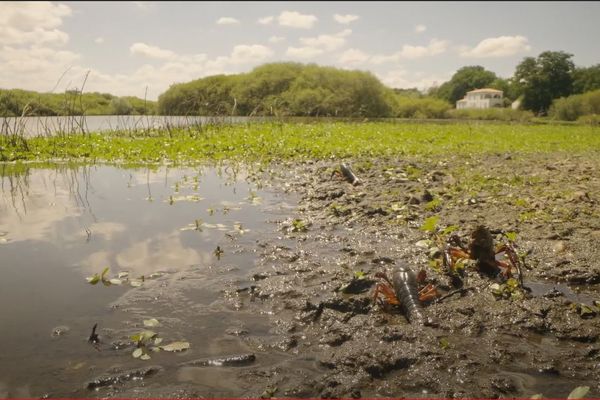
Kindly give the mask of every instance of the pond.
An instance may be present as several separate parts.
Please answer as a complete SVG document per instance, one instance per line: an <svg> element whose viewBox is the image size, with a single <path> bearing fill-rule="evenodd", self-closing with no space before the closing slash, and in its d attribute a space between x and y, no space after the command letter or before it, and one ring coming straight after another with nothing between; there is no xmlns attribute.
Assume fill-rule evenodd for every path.
<svg viewBox="0 0 600 400"><path fill-rule="evenodd" d="M241 396L245 391L228 380L226 371L197 374L193 369L177 367L181 362L208 356L243 354L246 350L240 336L247 332L257 335L268 335L268 317L246 313L235 291L240 287L251 287L247 273L254 266L256 242L264 235L272 234L274 221L294 207L294 201L265 188L245 172L231 167L128 169L110 166L71 167L62 165L41 169L18 168L5 164L0 167L0 254L2 278L0 282L1 347L0 356L0 397L66 396L89 397L94 395L87 384L105 373L159 365L167 371L152 381L160 389L168 381L184 388L187 381L203 394ZM188 342L191 348L182 352L148 352L149 361L132 358L134 347L130 336L151 329L163 341L161 346L176 342ZM87 342L94 324L98 324L99 344L95 346ZM106 269L105 279L92 286L87 280ZM153 389L153 396L160 395L159 389Z"/></svg>
<svg viewBox="0 0 600 400"><path fill-rule="evenodd" d="M104 116L61 116L39 117L24 117L20 118L12 117L4 118L0 117L0 135L17 133L29 137L52 135L59 133L75 134L80 133L141 130L160 129L169 129L175 127L183 127L212 124L231 124L263 121L268 119L263 117L223 116L216 117L202 116L166 116L150 115L146 116L138 115L108 115Z"/></svg>

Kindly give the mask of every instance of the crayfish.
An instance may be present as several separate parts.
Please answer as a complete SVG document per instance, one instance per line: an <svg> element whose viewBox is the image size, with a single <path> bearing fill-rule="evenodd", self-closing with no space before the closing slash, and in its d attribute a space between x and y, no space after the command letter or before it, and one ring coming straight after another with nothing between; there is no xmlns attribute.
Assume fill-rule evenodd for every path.
<svg viewBox="0 0 600 400"><path fill-rule="evenodd" d="M485 226L479 226L472 232L468 248L463 246L458 236L454 235L450 236L444 247L443 254L443 265L451 274L455 274L463 260L474 260L476 264L476 268L482 273L493 277L500 275L506 280L513 276L513 269L519 274L520 281L522 278L521 269L519 259L516 252L514 243L510 239L496 247L491 233Z"/></svg>
<svg viewBox="0 0 600 400"><path fill-rule="evenodd" d="M391 281L384 272L379 272L374 275L383 281L376 285L373 297L374 302L379 304L384 307L391 305L402 307L408 319L412 322L416 321L422 324L424 320L421 309L421 302L425 302L433 299L438 296L436 288L431 284L426 285L419 289L418 286L423 284L426 279L426 274L423 270L416 277L412 270L405 265L395 267ZM381 294L384 299L379 298Z"/></svg>

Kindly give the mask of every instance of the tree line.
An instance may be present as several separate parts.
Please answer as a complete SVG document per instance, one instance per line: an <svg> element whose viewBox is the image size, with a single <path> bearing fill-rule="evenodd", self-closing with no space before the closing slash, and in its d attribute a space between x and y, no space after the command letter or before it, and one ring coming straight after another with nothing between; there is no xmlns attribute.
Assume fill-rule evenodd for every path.
<svg viewBox="0 0 600 400"><path fill-rule="evenodd" d="M260 66L247 73L232 75L218 75L172 85L158 100L158 110L159 114L190 115L294 116L444 118L463 115L449 110L470 90L487 87L504 91L506 107L519 98L522 108L531 114L561 116L565 114L553 111L552 106L556 99L600 89L600 64L587 68L574 66L572 55L561 51L557 52L548 51L540 54L537 58L527 57L517 67L513 77L505 79L480 66L467 66L458 70L450 80L424 94L415 89L392 89L385 86L371 73L363 71L352 71L310 64L290 63L273 63ZM487 112L490 117L498 112Z"/></svg>
<svg viewBox="0 0 600 400"><path fill-rule="evenodd" d="M131 96L118 97L110 94L93 92L87 93L82 93L78 90L68 90L63 93L43 93L18 89L5 90L0 88L0 117L31 116L85 115L148 115L156 113L157 103Z"/></svg>
<svg viewBox="0 0 600 400"><path fill-rule="evenodd" d="M505 79L481 66L466 66L460 69L446 82L423 93L416 89L393 89L384 85L371 72L289 62L271 63L260 66L247 73L211 76L184 83L173 84L155 102L133 97L119 97L104 93L82 93L74 89L61 94L32 92L18 89L0 91L0 116L107 115L143 114L221 116L277 116L373 118L380 117L421 118L469 118L525 120L537 115L567 120L577 120L583 116L600 114L600 64L589 67L574 66L571 53L547 51L536 57L526 57L517 66L512 77ZM509 109L492 110L453 110L456 101L463 98L468 91L486 87L503 90L506 107L518 99L524 112Z"/></svg>
<svg viewBox="0 0 600 400"><path fill-rule="evenodd" d="M507 104L515 100L520 99L522 109L531 111L538 115L561 115L553 109L553 102L555 108L558 99L574 95L578 95L600 89L600 64L589 67L576 67L572 60L573 55L560 51L545 51L537 57L527 57L518 64L513 77L506 79L498 77L494 72L486 70L480 66L469 66L459 69L449 81L429 91L429 95L454 103L465 96L467 91L479 88L488 87L503 91Z"/></svg>

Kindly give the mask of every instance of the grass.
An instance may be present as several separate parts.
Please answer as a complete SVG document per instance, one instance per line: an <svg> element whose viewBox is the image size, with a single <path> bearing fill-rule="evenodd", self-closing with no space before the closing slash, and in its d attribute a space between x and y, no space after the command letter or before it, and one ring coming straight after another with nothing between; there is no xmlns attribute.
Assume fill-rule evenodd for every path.
<svg viewBox="0 0 600 400"><path fill-rule="evenodd" d="M600 151L600 128L592 126L551 126L508 124L429 124L407 123L400 124L375 122L369 123L256 123L241 125L210 126L203 128L157 131L150 135L146 133L111 133L30 138L26 140L26 145L0 137L0 161L14 161L18 160L47 161L56 160L143 163L171 162L177 164L188 164L206 161L233 160L248 161L299 160L356 157L400 157L404 155L423 156L463 155L509 153L592 153Z"/></svg>

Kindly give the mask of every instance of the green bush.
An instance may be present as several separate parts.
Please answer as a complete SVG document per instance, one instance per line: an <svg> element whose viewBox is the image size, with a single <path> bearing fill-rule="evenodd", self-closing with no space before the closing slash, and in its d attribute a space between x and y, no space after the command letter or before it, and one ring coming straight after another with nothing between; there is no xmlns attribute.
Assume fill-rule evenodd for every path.
<svg viewBox="0 0 600 400"><path fill-rule="evenodd" d="M450 104L443 100L430 97L418 98L401 96L397 96L396 102L397 103L394 109L395 116L399 118L418 118L422 119L427 118L446 118L446 114L451 108Z"/></svg>
<svg viewBox="0 0 600 400"><path fill-rule="evenodd" d="M24 116L45 116L68 115L108 115L119 114L124 108L115 107L116 104L130 104L127 108L131 114L156 114L156 102L148 101L134 97L117 97L109 94L93 92L81 94L77 91L67 91L63 93L41 93L17 89L5 90L0 88L0 116L5 117Z"/></svg>
<svg viewBox="0 0 600 400"><path fill-rule="evenodd" d="M554 100L549 112L549 116L554 119L570 121L578 121L580 117L588 115L600 114L600 89L586 93L564 97Z"/></svg>
<svg viewBox="0 0 600 400"><path fill-rule="evenodd" d="M310 64L288 63L263 64L246 74L213 76L171 86L167 91L159 96L158 106L159 113L170 115L203 115L212 116L225 115L264 116L351 117L393 117L394 91L384 86L372 73L361 71L350 71Z"/></svg>
<svg viewBox="0 0 600 400"><path fill-rule="evenodd" d="M578 123L583 124L589 125L598 126L600 125L600 114L589 114L579 117L577 120Z"/></svg>
<svg viewBox="0 0 600 400"><path fill-rule="evenodd" d="M454 109L447 112L448 118L459 119L467 119L490 120L506 121L525 122L531 121L534 116L532 112L528 111L509 109L511 108L490 108L488 109Z"/></svg>

